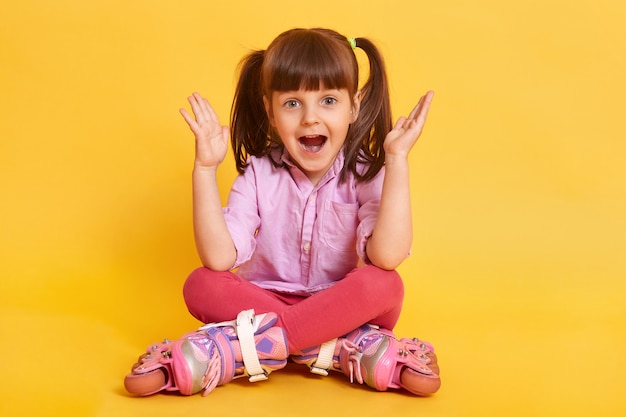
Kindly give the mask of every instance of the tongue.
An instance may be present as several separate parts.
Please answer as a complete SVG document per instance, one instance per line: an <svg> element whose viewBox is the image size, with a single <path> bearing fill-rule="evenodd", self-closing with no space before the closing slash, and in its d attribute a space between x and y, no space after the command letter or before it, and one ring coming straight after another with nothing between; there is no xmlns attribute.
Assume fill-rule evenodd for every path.
<svg viewBox="0 0 626 417"><path fill-rule="evenodd" d="M313 137L301 137L300 142L305 149L306 150L312 152L316 152L320 150L323 145L325 141L325 136L315 136Z"/></svg>

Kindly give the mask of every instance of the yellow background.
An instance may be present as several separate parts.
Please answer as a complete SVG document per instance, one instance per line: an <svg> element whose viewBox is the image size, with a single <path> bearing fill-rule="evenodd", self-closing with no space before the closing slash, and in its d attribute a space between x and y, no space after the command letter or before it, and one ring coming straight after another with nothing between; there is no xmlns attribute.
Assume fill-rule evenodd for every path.
<svg viewBox="0 0 626 417"><path fill-rule="evenodd" d="M27 0L4 2L0 16L0 311L1 317L0 416L343 415L498 416L621 416L626 414L626 220L626 130L624 119L626 88L626 4L621 0L442 1L312 1L301 3L275 1ZM147 398L128 398L120 383L136 356L150 343L166 336L174 338L197 326L182 303L181 286L188 273L199 264L192 239L190 193L193 139L177 111L195 89L209 97L223 122L227 122L238 60L251 48L264 48L278 33L295 26L326 26L350 36L366 36L376 41L387 58L395 117L407 112L427 88L436 92L426 131L411 156L415 230L413 255L400 267L407 289L405 308L396 332L401 336L420 336L435 343L441 360L443 385L438 395L423 399L351 386L338 374L321 381L297 366L273 374L269 382L252 385L242 380L217 389L208 398L159 395ZM220 173L224 196L235 174L231 158Z"/></svg>

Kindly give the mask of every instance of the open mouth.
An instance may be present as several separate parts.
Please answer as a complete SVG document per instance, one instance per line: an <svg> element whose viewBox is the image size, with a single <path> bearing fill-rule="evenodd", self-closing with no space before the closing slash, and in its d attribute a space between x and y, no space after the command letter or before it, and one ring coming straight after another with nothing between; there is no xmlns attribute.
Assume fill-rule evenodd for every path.
<svg viewBox="0 0 626 417"><path fill-rule="evenodd" d="M308 135L299 138L299 142L301 146L304 150L308 152L315 153L320 151L324 145L327 139L327 137L320 135Z"/></svg>

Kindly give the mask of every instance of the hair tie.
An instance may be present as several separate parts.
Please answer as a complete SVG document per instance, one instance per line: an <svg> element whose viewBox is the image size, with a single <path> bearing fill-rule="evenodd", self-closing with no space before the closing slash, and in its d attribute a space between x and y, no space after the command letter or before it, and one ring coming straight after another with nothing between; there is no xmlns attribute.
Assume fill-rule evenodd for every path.
<svg viewBox="0 0 626 417"><path fill-rule="evenodd" d="M347 38L347 42L348 41L350 45L353 50L357 48L356 39L354 38Z"/></svg>

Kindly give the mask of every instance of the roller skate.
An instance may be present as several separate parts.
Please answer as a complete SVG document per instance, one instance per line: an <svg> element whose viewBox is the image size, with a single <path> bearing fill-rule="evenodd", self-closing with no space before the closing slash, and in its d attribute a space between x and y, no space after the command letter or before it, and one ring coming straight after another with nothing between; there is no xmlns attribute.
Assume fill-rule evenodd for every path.
<svg viewBox="0 0 626 417"><path fill-rule="evenodd" d="M208 394L217 386L225 384L236 378L247 376L251 382L266 380L272 371L283 368L287 362L288 353L286 337L282 328L274 327L277 317L273 312L254 316L254 310L241 311L235 321L207 324L196 331L185 334L181 339L174 341L165 340L148 347L146 352L132 368L132 372L125 377L124 385L129 393L145 396L162 391L176 391L184 395L192 395L200 392L204 395Z"/></svg>
<svg viewBox="0 0 626 417"><path fill-rule="evenodd" d="M424 396L434 394L440 387L439 369L433 347L430 343L414 339L403 338L398 340L392 332L372 325L364 325L359 328L338 339L334 339L320 346L310 348L291 356L294 362L308 365L312 373L327 376L329 370L342 372L353 382L364 383L379 391L385 391L390 388L397 389L402 388L415 395Z"/></svg>

